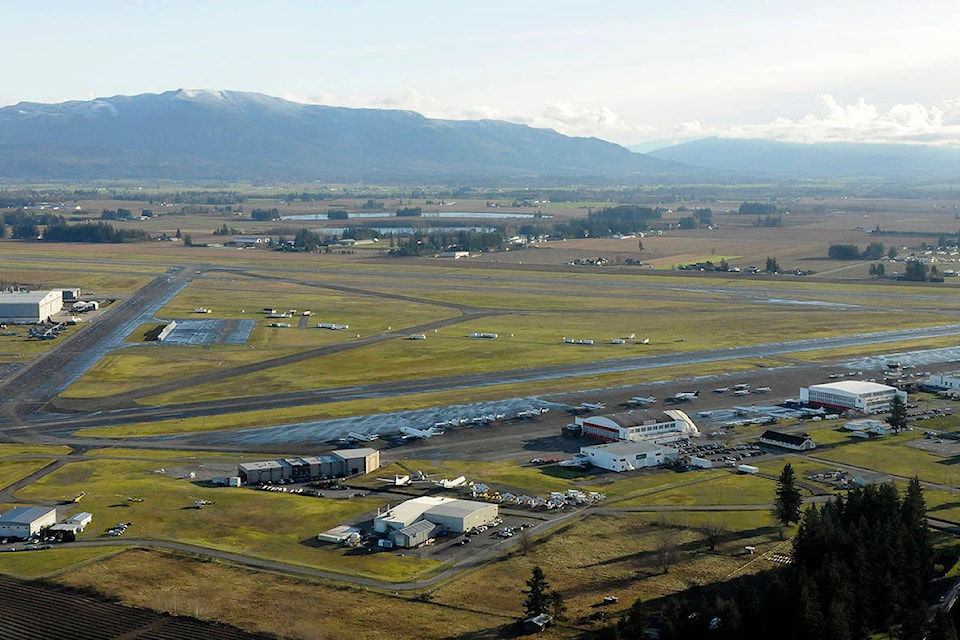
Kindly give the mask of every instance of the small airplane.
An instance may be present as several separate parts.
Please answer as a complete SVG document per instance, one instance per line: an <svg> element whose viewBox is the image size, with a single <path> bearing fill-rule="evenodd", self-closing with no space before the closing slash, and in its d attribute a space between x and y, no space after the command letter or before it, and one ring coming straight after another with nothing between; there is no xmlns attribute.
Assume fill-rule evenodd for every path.
<svg viewBox="0 0 960 640"><path fill-rule="evenodd" d="M79 503L84 498L86 494L85 491L81 491L73 497L72 500L73 503Z"/></svg>
<svg viewBox="0 0 960 640"><path fill-rule="evenodd" d="M210 500L202 499L196 499L194 503L194 508L201 509L202 507L215 504L215 502Z"/></svg>
<svg viewBox="0 0 960 640"><path fill-rule="evenodd" d="M714 389L714 392L720 394L727 392L729 389L729 387L720 387Z"/></svg>
<svg viewBox="0 0 960 640"><path fill-rule="evenodd" d="M639 344L644 345L649 345L650 341L649 338L645 338L641 340L640 339Z"/></svg>
<svg viewBox="0 0 960 640"><path fill-rule="evenodd" d="M737 390L743 390L748 389L750 388L750 384L744 383L740 383L735 385L734 384L734 389Z"/></svg>
<svg viewBox="0 0 960 640"><path fill-rule="evenodd" d="M410 475L401 475L397 474L393 479L387 478L379 478L379 480L388 484L392 486L406 486L410 485L412 481Z"/></svg>
<svg viewBox="0 0 960 640"><path fill-rule="evenodd" d="M753 391L755 392L753 393L758 393L758 394L771 392L769 391L773 390L768 386L764 386L766 387L759 387Z"/></svg>
<svg viewBox="0 0 960 640"><path fill-rule="evenodd" d="M400 427L400 433L404 439L414 438L415 439L426 439L436 435L442 435L445 433L442 429L438 429L434 427L427 429L417 429L410 427Z"/></svg>
<svg viewBox="0 0 960 640"><path fill-rule="evenodd" d="M527 419L531 418L536 417L549 412L549 408L547 407L534 408L536 409L525 410L518 412L517 417L523 419Z"/></svg>
<svg viewBox="0 0 960 640"><path fill-rule="evenodd" d="M694 392L679 392L672 397L677 401L687 401L695 399L699 397L699 390Z"/></svg>
<svg viewBox="0 0 960 640"><path fill-rule="evenodd" d="M603 409L605 408L605 404L601 402L592 403L588 402L580 403L580 409L586 411L593 411Z"/></svg>
<svg viewBox="0 0 960 640"><path fill-rule="evenodd" d="M453 479L449 479L445 478L434 482L437 486L443 489L451 489L466 485L466 479L463 475Z"/></svg>
<svg viewBox="0 0 960 640"><path fill-rule="evenodd" d="M375 433L370 433L368 434L352 431L347 434L347 437L353 441L357 441L368 442L378 439L379 435Z"/></svg>
<svg viewBox="0 0 960 640"><path fill-rule="evenodd" d="M646 405L654 403L656 400L656 398L652 396L646 397L634 396L628 400L628 404L637 405Z"/></svg>
<svg viewBox="0 0 960 640"><path fill-rule="evenodd" d="M750 390L748 389L739 389L735 391L733 395L738 396L745 396L750 394Z"/></svg>
<svg viewBox="0 0 960 640"><path fill-rule="evenodd" d="M138 503L143 502L142 498L134 496L126 496L119 494L114 494L122 498L127 502Z"/></svg>

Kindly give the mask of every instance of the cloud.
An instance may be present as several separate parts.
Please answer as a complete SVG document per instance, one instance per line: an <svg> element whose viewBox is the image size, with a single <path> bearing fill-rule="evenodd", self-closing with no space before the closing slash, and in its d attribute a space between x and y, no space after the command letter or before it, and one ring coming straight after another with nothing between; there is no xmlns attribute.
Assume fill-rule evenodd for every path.
<svg viewBox="0 0 960 640"><path fill-rule="evenodd" d="M833 142L920 144L947 146L960 146L960 98L941 101L929 106L918 103L894 104L884 111L860 97L854 104L841 104L831 95L822 95L817 97L822 109L821 115L809 114L799 119L778 118L771 123L759 125L746 125L729 128L720 133L721 137L734 138L760 138L802 143Z"/></svg>
<svg viewBox="0 0 960 640"><path fill-rule="evenodd" d="M506 112L501 108L485 104L466 106L455 106L415 89L408 89L393 95L372 97L336 95L323 93L306 95L289 93L284 95L284 99L307 104L335 105L359 108L394 109L415 111L429 118L453 120L482 120L487 119L502 120L535 127L552 129L568 136L595 137L610 140L616 139L648 137L657 130L650 125L632 125L609 107L588 107L568 102L559 102L545 106L537 113L527 115Z"/></svg>

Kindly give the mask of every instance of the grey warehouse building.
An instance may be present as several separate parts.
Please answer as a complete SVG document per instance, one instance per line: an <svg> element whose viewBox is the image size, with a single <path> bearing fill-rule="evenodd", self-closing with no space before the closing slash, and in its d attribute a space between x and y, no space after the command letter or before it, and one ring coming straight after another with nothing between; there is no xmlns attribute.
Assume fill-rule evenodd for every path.
<svg viewBox="0 0 960 640"><path fill-rule="evenodd" d="M63 309L63 297L61 289L54 291L26 291L0 292L0 322L14 324L38 323L46 320Z"/></svg>
<svg viewBox="0 0 960 640"><path fill-rule="evenodd" d="M324 477L338 477L369 473L379 468L380 464L379 451L371 448L358 448L336 450L327 455L296 458L287 458L238 464L238 474L244 484L253 485L266 483L289 482L295 483L304 482Z"/></svg>
<svg viewBox="0 0 960 640"><path fill-rule="evenodd" d="M49 507L17 507L0 515L0 537L28 538L43 529L56 523L56 509Z"/></svg>

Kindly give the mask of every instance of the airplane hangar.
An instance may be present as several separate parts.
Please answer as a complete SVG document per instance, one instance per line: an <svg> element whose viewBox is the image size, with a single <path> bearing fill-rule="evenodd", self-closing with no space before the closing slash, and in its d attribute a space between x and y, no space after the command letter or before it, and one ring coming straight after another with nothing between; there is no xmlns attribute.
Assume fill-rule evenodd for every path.
<svg viewBox="0 0 960 640"><path fill-rule="evenodd" d="M47 320L53 315L61 311L63 307L63 295L61 289L51 291L8 291L0 292L0 322L6 323L33 324Z"/></svg>
<svg viewBox="0 0 960 640"><path fill-rule="evenodd" d="M238 464L238 473L244 484L253 485L271 482L306 482L323 477L335 477L370 473L380 467L379 451L371 448L334 450L328 455L250 462Z"/></svg>
<svg viewBox="0 0 960 640"><path fill-rule="evenodd" d="M381 533L401 532L417 522L426 521L447 531L462 533L482 525L488 524L497 518L499 511L498 504L433 496L424 496L405 501L378 515L374 521L374 531ZM399 546L407 546L402 539Z"/></svg>
<svg viewBox="0 0 960 640"><path fill-rule="evenodd" d="M679 410L670 410L659 412L644 410L636 410L605 416L593 416L582 418L576 418L576 424L580 426L585 437L611 442L622 441L638 441L655 439L659 441L668 441L698 435L699 431L687 414Z"/></svg>

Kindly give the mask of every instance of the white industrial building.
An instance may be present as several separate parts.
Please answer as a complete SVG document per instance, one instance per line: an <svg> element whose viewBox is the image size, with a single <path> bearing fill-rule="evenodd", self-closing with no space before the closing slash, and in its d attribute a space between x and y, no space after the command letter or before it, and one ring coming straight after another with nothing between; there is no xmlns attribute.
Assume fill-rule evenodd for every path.
<svg viewBox="0 0 960 640"><path fill-rule="evenodd" d="M800 389L800 401L804 404L828 408L840 411L854 410L869 414L881 413L889 410L892 399L897 395L906 403L907 393L893 387L877 383L861 381L846 380L838 382L815 385Z"/></svg>
<svg viewBox="0 0 960 640"><path fill-rule="evenodd" d="M699 435L699 430L687 414L679 410L670 410L659 412L647 410L635 410L606 416L595 416L576 418L575 423L580 426L585 437L612 442L654 440L658 442L669 442Z"/></svg>
<svg viewBox="0 0 960 640"><path fill-rule="evenodd" d="M238 475L244 484L253 485L267 483L290 482L297 483L306 482L323 477L338 477L370 473L380 467L379 451L371 448L338 449L327 455L251 462L238 464Z"/></svg>
<svg viewBox="0 0 960 640"><path fill-rule="evenodd" d="M43 322L63 309L63 293L60 289L52 291L24 291L0 292L0 322L13 324L17 323L22 324Z"/></svg>
<svg viewBox="0 0 960 640"><path fill-rule="evenodd" d="M405 501L376 516L374 520L374 531L378 533L398 532L420 521L428 521L444 530L456 533L462 533L479 526L488 524L498 517L499 511L497 504L480 502L435 496L424 496ZM403 547L402 540L393 540Z"/></svg>
<svg viewBox="0 0 960 640"><path fill-rule="evenodd" d="M49 507L17 507L0 515L0 537L9 537L26 539L36 534L42 529L56 524L56 509Z"/></svg>
<svg viewBox="0 0 960 640"><path fill-rule="evenodd" d="M928 387L939 390L960 390L960 372L954 372L950 373L931 375L925 384Z"/></svg>
<svg viewBox="0 0 960 640"><path fill-rule="evenodd" d="M604 469L617 472L628 471L648 467L658 466L671 461L676 461L678 456L678 449L653 443L648 441L623 441L591 446L581 447L580 453L585 456L591 465Z"/></svg>

